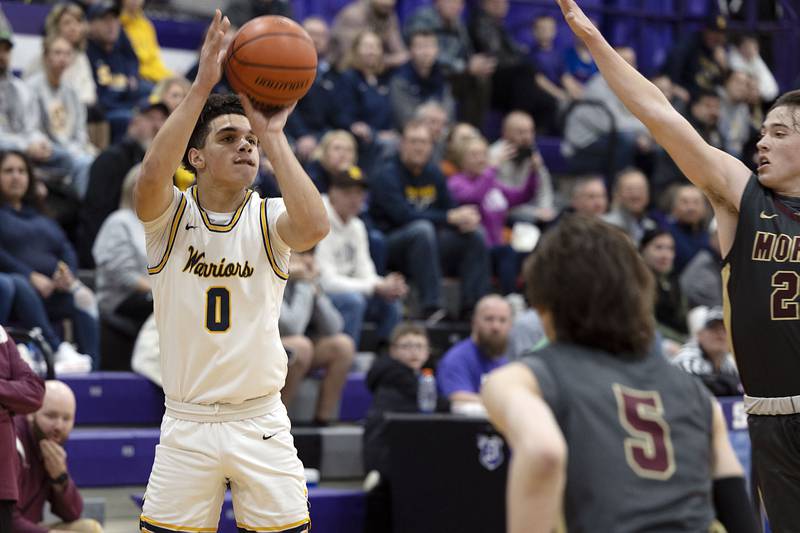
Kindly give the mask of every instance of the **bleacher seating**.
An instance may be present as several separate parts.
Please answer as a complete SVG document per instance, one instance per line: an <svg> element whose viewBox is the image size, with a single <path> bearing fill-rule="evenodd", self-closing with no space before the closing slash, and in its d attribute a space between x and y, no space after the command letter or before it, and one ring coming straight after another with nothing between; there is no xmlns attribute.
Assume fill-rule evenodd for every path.
<svg viewBox="0 0 800 533"><path fill-rule="evenodd" d="M164 399L162 391L147 379L133 372L98 372L93 374L74 376L65 376L63 380L71 387L76 396L77 403L76 426L98 425L113 426L159 426L164 410ZM343 392L340 408L339 420L343 422L355 422L363 419L371 401L371 397L365 386L365 372L352 372L349 376Z"/></svg>
<svg viewBox="0 0 800 533"><path fill-rule="evenodd" d="M65 446L68 457L69 471L80 487L103 487L133 485L146 485L155 455L155 448L159 440L159 427L148 428L79 428L74 430ZM292 431L299 457L307 468L315 468L320 471L321 478L326 480L362 478L364 473L361 458L361 450L363 427L355 425L324 428L295 427Z"/></svg>

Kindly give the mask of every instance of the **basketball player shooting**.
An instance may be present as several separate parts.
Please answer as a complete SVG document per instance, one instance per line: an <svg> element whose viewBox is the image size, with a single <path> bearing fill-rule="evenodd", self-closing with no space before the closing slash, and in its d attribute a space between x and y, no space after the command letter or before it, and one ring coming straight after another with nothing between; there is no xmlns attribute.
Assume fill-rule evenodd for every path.
<svg viewBox="0 0 800 533"><path fill-rule="evenodd" d="M226 486L229 482L239 531L302 532L310 526L303 467L294 448L288 416L279 396L287 373L287 357L278 335L278 315L286 282L290 251L309 249L328 233L328 220L320 195L294 156L283 130L291 107L267 116L255 110L247 97L209 95L221 75L223 37L231 24L217 9L202 48L198 75L185 99L170 116L147 151L135 192L135 208L146 229L149 272L153 281L154 311L159 331L166 409L140 521L141 531L157 533L177 531L216 531ZM271 162L284 199L261 199L250 190L259 166L259 144ZM196 185L182 194L171 182L181 161L197 175Z"/></svg>
<svg viewBox="0 0 800 533"><path fill-rule="evenodd" d="M755 476L773 532L800 531L800 423L800 245L800 91L791 91L781 96L769 111L761 128L761 138L757 145L759 166L755 175L739 160L707 144L685 119L672 107L662 93L619 56L573 0L557 0L565 19L576 36L586 44L607 83L626 106L650 131L654 139L667 151L686 177L702 190L713 206L718 223L721 254L724 258L723 289L726 294L726 322L744 389Z"/></svg>

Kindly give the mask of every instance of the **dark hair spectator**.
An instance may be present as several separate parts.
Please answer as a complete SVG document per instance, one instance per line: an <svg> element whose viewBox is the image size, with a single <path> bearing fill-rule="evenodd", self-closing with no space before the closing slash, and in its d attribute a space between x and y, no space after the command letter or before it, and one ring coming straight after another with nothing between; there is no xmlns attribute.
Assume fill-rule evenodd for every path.
<svg viewBox="0 0 800 533"><path fill-rule="evenodd" d="M643 260L655 278L655 317L658 329L665 339L664 352L669 356L673 355L679 346L685 341L688 334L687 316L688 308L685 298L681 291L677 276L673 269L673 265L675 254L675 242L669 231L665 229L660 228L645 232L640 243L640 249Z"/></svg>
<svg viewBox="0 0 800 533"><path fill-rule="evenodd" d="M468 30L461 18L464 8L464 0L435 0L434 4L420 6L406 22L405 33L407 37L417 30L433 31L437 37L439 48L439 63L444 73L448 77L457 105L458 120L467 122L477 127L482 127L488 110L491 85L491 76L497 64L496 59L486 54L476 53Z"/></svg>
<svg viewBox="0 0 800 533"><path fill-rule="evenodd" d="M408 38L410 57L409 62L399 67L392 76L390 82L390 97L396 125L401 129L407 121L414 117L416 109L427 102L436 102L444 108L448 117L454 116L455 104L447 79L438 61L439 52L436 34L432 30L420 29L412 32Z"/></svg>
<svg viewBox="0 0 800 533"><path fill-rule="evenodd" d="M168 115L167 107L161 103L153 103L144 98L139 103L131 120L127 127L127 134L118 142L108 147L99 154L90 168L89 184L80 214L80 223L78 244L80 264L87 268L94 267L94 262L91 250L100 227L108 215L118 208L121 196L122 184L129 170L143 159L146 150Z"/></svg>
<svg viewBox="0 0 800 533"><path fill-rule="evenodd" d="M558 105L556 99L540 87L536 80L536 70L527 59L525 50L513 37L504 24L509 5L508 0L481 0L479 8L473 11L469 24L469 29L476 51L494 57L497 61L497 66L492 75L491 101L493 108L505 113L519 108L532 115L543 132L554 133L559 128L556 122Z"/></svg>
<svg viewBox="0 0 800 533"><path fill-rule="evenodd" d="M20 152L11 151L0 154L0 269L28 277L42 298L49 317L53 320L69 318L72 322L79 349L90 356L95 367L99 362L97 312L94 296L75 276L78 267L76 253L61 229L55 222L40 212L34 205L36 182L32 174L32 167L26 156ZM62 343L64 347L63 353L57 355L56 362L83 357L70 350L68 344ZM65 363L64 370L70 368Z"/></svg>

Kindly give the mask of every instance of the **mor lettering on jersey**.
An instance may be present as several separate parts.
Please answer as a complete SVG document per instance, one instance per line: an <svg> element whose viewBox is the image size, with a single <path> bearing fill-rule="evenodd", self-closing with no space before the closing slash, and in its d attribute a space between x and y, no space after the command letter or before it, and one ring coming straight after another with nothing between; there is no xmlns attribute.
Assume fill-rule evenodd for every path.
<svg viewBox="0 0 800 533"><path fill-rule="evenodd" d="M800 263L800 235L790 235L779 233L761 231L757 231L755 235L752 253L752 260L756 261L773 262L777 262L781 263L786 262Z"/></svg>
<svg viewBox="0 0 800 533"><path fill-rule="evenodd" d="M190 245L188 248L188 258L182 272L188 272L204 278L215 277L238 277L247 278L253 275L255 269L250 266L247 260L243 264L236 262L227 262L224 257L218 262L205 262L205 252L201 252Z"/></svg>

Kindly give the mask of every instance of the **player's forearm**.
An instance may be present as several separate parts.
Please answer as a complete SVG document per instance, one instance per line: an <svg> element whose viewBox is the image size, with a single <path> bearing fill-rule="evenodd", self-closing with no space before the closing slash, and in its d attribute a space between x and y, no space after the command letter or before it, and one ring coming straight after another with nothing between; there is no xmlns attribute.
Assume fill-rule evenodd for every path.
<svg viewBox="0 0 800 533"><path fill-rule="evenodd" d="M652 131L654 127L658 125L659 118L666 112L675 112L671 105L662 92L619 55L596 29L593 34L584 40L602 75L612 90L631 112Z"/></svg>
<svg viewBox="0 0 800 533"><path fill-rule="evenodd" d="M511 460L506 492L508 496L507 517L509 533L549 533L556 530L565 481L565 469L558 463L547 465L533 456L514 450Z"/></svg>
<svg viewBox="0 0 800 533"><path fill-rule="evenodd" d="M186 97L170 115L156 135L145 155L142 165L142 179L164 185L171 185L173 176L180 164L192 132L199 116L208 97L208 92L200 88L196 85L192 85Z"/></svg>
<svg viewBox="0 0 800 533"><path fill-rule="evenodd" d="M519 533L549 532L554 531L561 506L561 502L566 476L566 444L551 411L541 398L513 389L504 405L504 433L513 452L507 492L510 496L508 510L509 533Z"/></svg>
<svg viewBox="0 0 800 533"><path fill-rule="evenodd" d="M284 133L266 135L261 141L265 152L273 167L276 179L281 192L294 235L301 242L289 243L295 249L301 250L310 248L327 235L329 228L329 219L320 194L316 187L295 157Z"/></svg>

